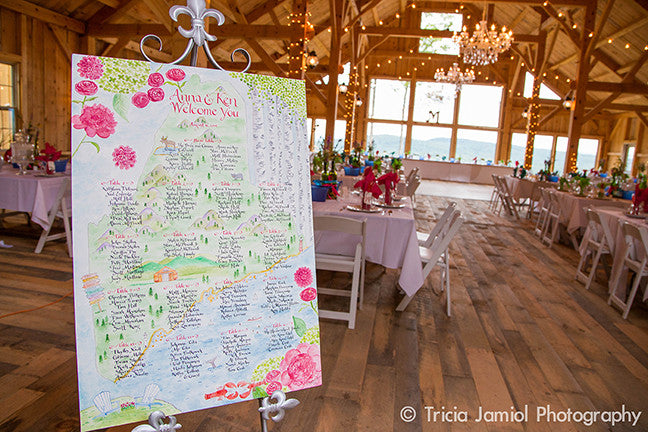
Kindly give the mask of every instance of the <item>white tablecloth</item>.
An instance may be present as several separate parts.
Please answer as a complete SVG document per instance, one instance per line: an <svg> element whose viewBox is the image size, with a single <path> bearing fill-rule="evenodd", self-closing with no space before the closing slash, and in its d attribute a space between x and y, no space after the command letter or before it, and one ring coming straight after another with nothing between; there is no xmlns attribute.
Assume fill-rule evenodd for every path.
<svg viewBox="0 0 648 432"><path fill-rule="evenodd" d="M536 202L540 200L540 188L557 188L558 183L542 181L536 181L528 179L522 179L508 175L504 177L505 180L513 197L516 201L522 201L526 199Z"/></svg>
<svg viewBox="0 0 648 432"><path fill-rule="evenodd" d="M360 205L360 196L351 194L348 198L339 197L338 200L328 200L324 202L313 202L313 216L333 215L367 220L367 236L365 244L367 260L388 268L401 268L399 284L408 295L413 296L424 282L413 213L409 199L404 197L406 207L399 209L392 209L390 214L387 209L381 213L367 213L348 211L346 205ZM358 240L341 233L316 233L316 251L322 253L334 253L353 254Z"/></svg>
<svg viewBox="0 0 648 432"><path fill-rule="evenodd" d="M625 209L631 205L630 200L612 199L600 199L583 197L579 197L566 192L557 191L558 201L561 207L561 218L560 223L565 225L568 233L573 234L580 228L586 228L587 224L587 218L584 210L589 207L598 208L611 207L616 208Z"/></svg>
<svg viewBox="0 0 648 432"><path fill-rule="evenodd" d="M31 220L45 229L48 227L48 212L54 203L58 191L65 178L70 176L59 174L52 176L45 176L42 171L29 171L27 175L16 175L17 170L8 165L0 166L0 209L4 209L12 211L31 212Z"/></svg>

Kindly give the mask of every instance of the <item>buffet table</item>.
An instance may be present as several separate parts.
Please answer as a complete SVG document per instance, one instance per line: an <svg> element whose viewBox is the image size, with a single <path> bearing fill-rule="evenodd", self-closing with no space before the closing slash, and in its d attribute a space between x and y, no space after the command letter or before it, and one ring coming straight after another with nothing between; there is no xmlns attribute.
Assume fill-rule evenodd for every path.
<svg viewBox="0 0 648 432"><path fill-rule="evenodd" d="M513 172L513 167L503 166L456 163L426 160L407 159L403 159L403 167L406 173L417 167L419 168L419 174L423 179L485 184L493 185L492 175L508 176Z"/></svg>
<svg viewBox="0 0 648 432"><path fill-rule="evenodd" d="M313 202L313 216L332 215L367 220L365 245L366 251L366 260L390 268L401 268L401 273L399 279L399 285L409 296L413 296L424 282L415 226L414 216L409 198L402 198L407 205L400 209L386 209L378 213L368 213L351 211L347 209L347 205L358 205L361 197L351 193L347 198L340 197L336 200L327 200L323 202ZM342 233L329 233L323 234L319 231L315 236L316 251L323 253L341 253L353 255L357 240Z"/></svg>

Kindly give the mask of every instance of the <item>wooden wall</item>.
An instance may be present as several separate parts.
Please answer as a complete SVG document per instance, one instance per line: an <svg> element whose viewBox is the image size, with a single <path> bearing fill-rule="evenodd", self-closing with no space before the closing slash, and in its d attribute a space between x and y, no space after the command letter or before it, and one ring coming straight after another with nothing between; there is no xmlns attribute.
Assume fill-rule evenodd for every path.
<svg viewBox="0 0 648 432"><path fill-rule="evenodd" d="M609 141L609 147L606 152L609 160L609 167L614 166L618 158L622 157L624 144L635 144L635 158L632 171L633 175L637 173L637 168L639 164L646 164L648 169L648 125L634 114L619 115L615 120L614 126L611 130Z"/></svg>
<svg viewBox="0 0 648 432"><path fill-rule="evenodd" d="M46 141L58 148L67 152L70 148L70 113L71 75L69 53L79 52L80 38L78 34L24 15L0 8L0 61L17 64L20 91L16 124L17 128L27 127L30 123L40 129L39 143L42 147ZM67 54L62 45L67 45Z"/></svg>

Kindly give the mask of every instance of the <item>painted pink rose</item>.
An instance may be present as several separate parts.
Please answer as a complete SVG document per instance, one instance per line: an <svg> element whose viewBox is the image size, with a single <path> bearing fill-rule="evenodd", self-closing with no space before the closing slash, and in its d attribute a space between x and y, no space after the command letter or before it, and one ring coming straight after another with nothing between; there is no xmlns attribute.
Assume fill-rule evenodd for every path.
<svg viewBox="0 0 648 432"><path fill-rule="evenodd" d="M98 85L93 82L88 80L84 80L75 84L75 88L76 92L82 95L86 96L90 96L95 94L98 90Z"/></svg>
<svg viewBox="0 0 648 432"><path fill-rule="evenodd" d="M158 87L152 87L154 88L150 88L147 92L148 97L152 102L156 102L160 101L164 99L165 94L163 89Z"/></svg>
<svg viewBox="0 0 648 432"><path fill-rule="evenodd" d="M92 56L84 56L77 64L79 76L90 79L96 79L100 78L103 74L104 70L102 62L96 57Z"/></svg>
<svg viewBox="0 0 648 432"><path fill-rule="evenodd" d="M123 146L116 147L112 154L115 165L121 169L129 169L135 165L136 161L136 153L130 146Z"/></svg>
<svg viewBox="0 0 648 432"><path fill-rule="evenodd" d="M165 80L163 75L160 73L157 72L150 74L147 81L149 86L154 87L159 87L163 85Z"/></svg>
<svg viewBox="0 0 648 432"><path fill-rule="evenodd" d="M150 101L149 97L147 93L141 92L137 92L132 96L131 100L133 104L134 105L138 108L143 108L147 106Z"/></svg>
<svg viewBox="0 0 648 432"><path fill-rule="evenodd" d="M280 382L274 381L268 384L266 388L266 392L270 397L275 391L283 389L282 388L282 384Z"/></svg>
<svg viewBox="0 0 648 432"><path fill-rule="evenodd" d="M94 105L86 105L83 109L80 115L76 115L72 116L72 124L75 129L85 129L86 134L90 137L97 135L102 138L107 138L115 132L115 127L117 123L112 112L106 107L100 104Z"/></svg>
<svg viewBox="0 0 648 432"><path fill-rule="evenodd" d="M312 271L307 267L302 267L297 269L294 275L294 279L298 286L302 287L306 287L312 283L313 281Z"/></svg>
<svg viewBox="0 0 648 432"><path fill-rule="evenodd" d="M275 381L277 380L281 373L281 372L275 369L267 373L266 378L265 377L266 382L270 382Z"/></svg>
<svg viewBox="0 0 648 432"><path fill-rule="evenodd" d="M303 301L308 302L313 300L317 297L317 293L315 288L311 287L305 289L300 293L300 297Z"/></svg>
<svg viewBox="0 0 648 432"><path fill-rule="evenodd" d="M180 69L175 68L168 70L166 73L166 77L171 80L177 82L183 80L185 77L185 72Z"/></svg>
<svg viewBox="0 0 648 432"><path fill-rule="evenodd" d="M321 363L319 346L315 344L307 344L303 343L298 345L296 349L292 349L288 351L278 367L281 372L281 383L286 386L291 390L295 390L308 387L319 385L321 384Z"/></svg>

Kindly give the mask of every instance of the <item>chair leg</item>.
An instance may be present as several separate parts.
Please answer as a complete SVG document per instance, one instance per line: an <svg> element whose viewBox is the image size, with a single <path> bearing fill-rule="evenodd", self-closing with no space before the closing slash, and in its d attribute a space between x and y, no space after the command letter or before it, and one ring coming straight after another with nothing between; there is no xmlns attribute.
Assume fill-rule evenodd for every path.
<svg viewBox="0 0 648 432"><path fill-rule="evenodd" d="M575 279L580 280L582 279L580 278L585 278L585 275L582 270L584 267L587 258L591 253L590 249L587 248L581 257L577 266L576 272Z"/></svg>
<svg viewBox="0 0 648 432"><path fill-rule="evenodd" d="M635 280L633 284L630 292L626 301L622 317L623 319L627 319L630 310L634 299L636 295L638 288L642 278L643 268L635 275Z"/></svg>
<svg viewBox="0 0 648 432"><path fill-rule="evenodd" d="M589 290L592 282L595 276L598 263L602 254L602 250L603 249L599 248L594 256L592 260L590 272L585 287L585 289Z"/></svg>

